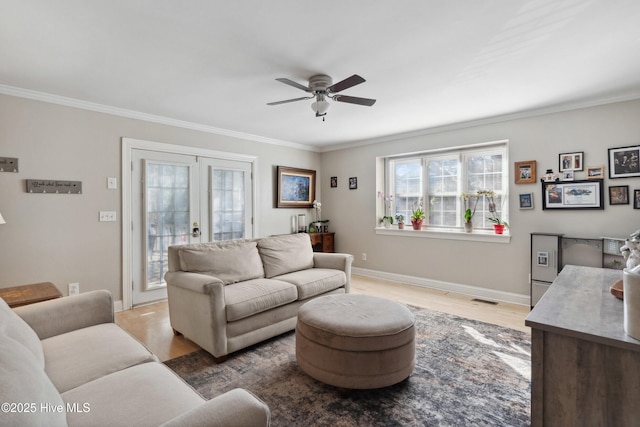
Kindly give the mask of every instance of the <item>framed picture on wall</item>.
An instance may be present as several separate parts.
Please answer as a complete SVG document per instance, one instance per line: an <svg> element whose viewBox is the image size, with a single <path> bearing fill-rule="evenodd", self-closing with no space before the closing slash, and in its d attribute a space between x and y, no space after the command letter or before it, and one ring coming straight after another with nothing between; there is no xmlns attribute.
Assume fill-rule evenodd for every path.
<svg viewBox="0 0 640 427"><path fill-rule="evenodd" d="M312 208L316 190L316 171L282 166L277 166L277 199L276 208Z"/></svg>
<svg viewBox="0 0 640 427"><path fill-rule="evenodd" d="M631 146L608 149L609 167L609 178L623 178L640 176L640 145L638 146Z"/></svg>
<svg viewBox="0 0 640 427"><path fill-rule="evenodd" d="M571 153L563 153L559 154L559 172L570 171L583 171L584 167L583 158L585 153L581 152L575 152Z"/></svg>
<svg viewBox="0 0 640 427"><path fill-rule="evenodd" d="M633 208L636 209L640 209L640 190L636 189L635 191L634 189L634 197Z"/></svg>
<svg viewBox="0 0 640 427"><path fill-rule="evenodd" d="M573 209L604 209L603 180L575 180L577 181L555 182L542 182L542 210L548 210Z"/></svg>
<svg viewBox="0 0 640 427"><path fill-rule="evenodd" d="M519 203L520 209L524 210L529 209L533 209L533 193L525 193L519 195Z"/></svg>
<svg viewBox="0 0 640 427"><path fill-rule="evenodd" d="M357 189L357 177L350 177L349 180L349 188L350 190Z"/></svg>
<svg viewBox="0 0 640 427"><path fill-rule="evenodd" d="M338 178L334 176L330 178L330 184L331 188L336 188L338 185Z"/></svg>
<svg viewBox="0 0 640 427"><path fill-rule="evenodd" d="M599 165L601 166L590 166L586 168L586 178L589 179L604 179L604 165Z"/></svg>
<svg viewBox="0 0 640 427"><path fill-rule="evenodd" d="M536 183L536 160L531 161L515 162L514 164L515 184L521 184Z"/></svg>
<svg viewBox="0 0 640 427"><path fill-rule="evenodd" d="M609 186L609 205L624 205L629 204L629 186L623 185L625 186Z"/></svg>

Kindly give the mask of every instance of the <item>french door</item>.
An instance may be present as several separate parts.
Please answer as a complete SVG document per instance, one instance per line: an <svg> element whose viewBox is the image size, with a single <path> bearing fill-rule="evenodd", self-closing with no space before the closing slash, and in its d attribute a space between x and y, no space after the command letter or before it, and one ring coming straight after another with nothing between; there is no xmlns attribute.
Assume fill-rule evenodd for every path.
<svg viewBox="0 0 640 427"><path fill-rule="evenodd" d="M218 158L143 149L132 149L131 155L131 301L133 306L167 298L165 276L168 266L168 246L200 242L252 238L254 234L253 219L253 162Z"/></svg>
<svg viewBox="0 0 640 427"><path fill-rule="evenodd" d="M132 223L134 252L133 257L134 272L133 281L133 304L137 305L166 298L167 294L164 276L167 270L168 256L168 247L174 245L192 243L191 224L198 221L199 209L199 183L196 157L176 154L135 150L133 158L133 184L136 188L131 192L139 197L133 197L132 209L134 214Z"/></svg>

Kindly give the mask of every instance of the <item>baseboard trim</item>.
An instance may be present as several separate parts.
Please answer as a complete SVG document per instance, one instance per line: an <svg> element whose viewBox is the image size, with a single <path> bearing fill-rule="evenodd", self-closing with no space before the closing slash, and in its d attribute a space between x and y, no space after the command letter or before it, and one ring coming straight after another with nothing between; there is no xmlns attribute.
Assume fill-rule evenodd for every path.
<svg viewBox="0 0 640 427"><path fill-rule="evenodd" d="M526 306L530 306L530 296L526 295L494 290L472 286L418 277L367 269L352 267L352 274L422 287L441 291L445 291L460 294L491 301L502 302Z"/></svg>
<svg viewBox="0 0 640 427"><path fill-rule="evenodd" d="M114 302L114 312L119 312L123 311L123 301L121 300L117 300L115 301Z"/></svg>

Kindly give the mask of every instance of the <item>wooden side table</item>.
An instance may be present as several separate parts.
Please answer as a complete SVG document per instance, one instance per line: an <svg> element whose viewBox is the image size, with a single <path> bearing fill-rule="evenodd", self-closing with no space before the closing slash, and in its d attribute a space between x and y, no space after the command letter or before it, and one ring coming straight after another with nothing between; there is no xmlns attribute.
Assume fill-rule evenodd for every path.
<svg viewBox="0 0 640 427"><path fill-rule="evenodd" d="M53 283L49 282L48 282L5 288L0 289L0 297L4 299L8 305L12 308L39 302L62 297L62 293L57 289Z"/></svg>
<svg viewBox="0 0 640 427"><path fill-rule="evenodd" d="M326 233L309 233L311 240L312 247L314 252L319 252L334 253L334 232L328 232Z"/></svg>

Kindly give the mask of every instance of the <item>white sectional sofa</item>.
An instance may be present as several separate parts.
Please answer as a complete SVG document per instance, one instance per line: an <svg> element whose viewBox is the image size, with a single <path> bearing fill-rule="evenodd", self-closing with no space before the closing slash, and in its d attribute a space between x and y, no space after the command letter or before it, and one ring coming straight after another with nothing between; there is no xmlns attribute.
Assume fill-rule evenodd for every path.
<svg viewBox="0 0 640 427"><path fill-rule="evenodd" d="M75 296L62 298L12 309L0 297L0 405L0 426L221 426L268 426L270 421L269 407L246 390L236 389L207 401L162 363L143 345L114 323L112 295L106 291L94 291Z"/></svg>
<svg viewBox="0 0 640 427"><path fill-rule="evenodd" d="M295 329L298 309L303 304L313 298L323 295L349 292L353 256L346 254L313 252L309 235L302 233L247 240L183 245L169 247L168 271L165 276L168 287L168 298L171 324L176 333L183 334L222 362L228 354L291 330Z"/></svg>

